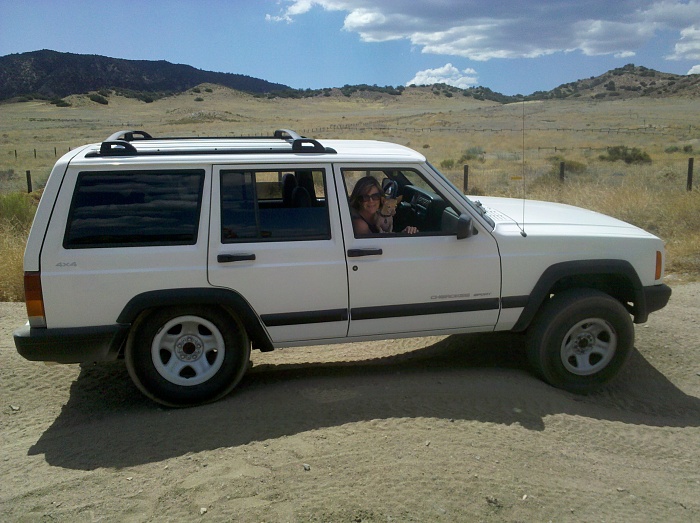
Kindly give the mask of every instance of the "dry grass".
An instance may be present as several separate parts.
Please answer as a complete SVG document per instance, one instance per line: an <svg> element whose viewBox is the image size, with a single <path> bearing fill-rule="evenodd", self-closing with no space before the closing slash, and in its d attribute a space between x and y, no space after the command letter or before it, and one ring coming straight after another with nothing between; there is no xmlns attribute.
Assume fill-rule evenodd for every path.
<svg viewBox="0 0 700 523"><path fill-rule="evenodd" d="M97 142L119 129L143 129L157 136L188 135L210 136L268 134L276 128L291 128L312 137L379 139L403 144L422 152L434 166L452 160L456 167L444 173L461 186L464 169L458 161L468 150L483 152L469 161L471 193L533 198L568 203L615 216L657 234L668 243L667 271L700 275L700 191L685 192L688 152L667 153L668 147L700 149L700 131L695 120L697 101L690 99L642 99L612 102L556 101L503 105L468 98L436 96L427 89L407 89L402 96L335 96L296 100L266 100L211 85L150 104L111 95L107 106L90 102L86 95L70 97L72 107L62 109L41 101L0 105L0 194L26 190L25 170L31 170L35 188L44 184L58 155L85 143ZM21 299L21 255L27 231L0 218L3 254L8 253L0 279L0 300ZM650 154L653 163L641 166L604 162L597 158L610 145L634 146ZM583 172L569 173L563 184L558 177L559 161L584 167Z"/></svg>
<svg viewBox="0 0 700 523"><path fill-rule="evenodd" d="M30 196L19 193L0 194L0 252L2 252L3 263L0 267L0 301L20 301L24 300L23 277L23 257L26 240L31 224L35 209L35 200Z"/></svg>

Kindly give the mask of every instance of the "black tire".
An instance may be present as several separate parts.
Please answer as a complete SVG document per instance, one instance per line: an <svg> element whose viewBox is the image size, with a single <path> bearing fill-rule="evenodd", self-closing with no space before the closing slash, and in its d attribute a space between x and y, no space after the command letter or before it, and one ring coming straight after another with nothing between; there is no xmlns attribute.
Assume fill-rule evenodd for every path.
<svg viewBox="0 0 700 523"><path fill-rule="evenodd" d="M197 306L178 306L159 309L139 319L133 326L126 346L125 359L128 371L136 386L149 398L164 405L174 407L186 407L214 401L229 393L238 383L247 369L250 355L250 343L244 327L238 319L216 308Z"/></svg>
<svg viewBox="0 0 700 523"><path fill-rule="evenodd" d="M634 327L629 313L621 303L607 294L591 289L573 289L556 295L545 304L528 330L527 341L528 359L534 371L546 382L556 387L578 394L586 394L597 390L614 378L627 360L634 346Z"/></svg>

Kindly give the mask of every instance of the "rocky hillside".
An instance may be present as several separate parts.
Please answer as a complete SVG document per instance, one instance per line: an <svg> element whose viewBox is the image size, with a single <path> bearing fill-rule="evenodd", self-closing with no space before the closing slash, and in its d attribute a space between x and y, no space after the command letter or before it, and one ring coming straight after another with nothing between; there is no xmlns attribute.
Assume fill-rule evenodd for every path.
<svg viewBox="0 0 700 523"><path fill-rule="evenodd" d="M84 55L43 50L0 57L0 100L26 95L38 95L45 98L56 98L103 89L124 89L137 92L180 92L205 82L218 84L249 93L262 93L289 88L286 86L239 74L221 73L200 70L188 65L174 64L164 61L129 60L93 55Z"/></svg>
<svg viewBox="0 0 700 523"><path fill-rule="evenodd" d="M681 75L659 72L645 67L629 64L622 67L611 70L599 76L564 84L550 91L533 93L527 99L577 98L612 99L639 97L700 96L700 75Z"/></svg>

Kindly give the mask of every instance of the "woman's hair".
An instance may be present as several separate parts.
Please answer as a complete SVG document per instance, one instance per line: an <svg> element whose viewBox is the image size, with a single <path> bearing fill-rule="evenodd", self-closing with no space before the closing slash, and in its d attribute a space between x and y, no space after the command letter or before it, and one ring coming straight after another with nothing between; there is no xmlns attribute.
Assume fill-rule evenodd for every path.
<svg viewBox="0 0 700 523"><path fill-rule="evenodd" d="M382 188L377 179L370 175L369 175L362 178L356 183L350 196L350 204L351 208L358 210L361 208L361 197L364 195L369 193L372 187L375 187L383 194Z"/></svg>

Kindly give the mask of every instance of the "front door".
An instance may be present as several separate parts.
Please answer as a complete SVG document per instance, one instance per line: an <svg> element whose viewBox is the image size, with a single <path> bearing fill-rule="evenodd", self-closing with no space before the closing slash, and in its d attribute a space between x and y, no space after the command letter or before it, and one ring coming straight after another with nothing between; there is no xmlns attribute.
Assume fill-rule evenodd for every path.
<svg viewBox="0 0 700 523"><path fill-rule="evenodd" d="M453 227L461 212L458 202L452 202L443 196L445 189L440 190L435 183L430 183L421 166L351 165L334 165L340 195L345 192L347 197L339 198L346 248L350 304L350 320L349 336L402 335L469 331L493 327L498 320L500 297L500 262L495 240L481 224L475 223L478 233L469 238L458 240ZM364 176L372 176L381 183L386 177L400 180L398 192L403 197L393 224L402 230L389 234L356 235L351 217L359 211L349 200L355 183ZM410 225L418 227L419 232L412 235L402 233L403 228Z"/></svg>

